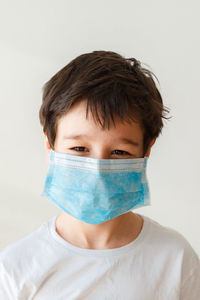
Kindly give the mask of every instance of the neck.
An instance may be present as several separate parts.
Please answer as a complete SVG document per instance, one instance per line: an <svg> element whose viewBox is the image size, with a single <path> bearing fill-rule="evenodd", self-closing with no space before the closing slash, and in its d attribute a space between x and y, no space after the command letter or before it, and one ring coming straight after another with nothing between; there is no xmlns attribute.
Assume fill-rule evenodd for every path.
<svg viewBox="0 0 200 300"><path fill-rule="evenodd" d="M113 219L99 224L93 225L85 223L75 218L64 212L59 215L56 221L56 230L59 235L64 239L74 245L78 247L90 249L106 249L119 247L124 245L130 242L135 239L141 230L143 223L140 216L130 211Z"/></svg>

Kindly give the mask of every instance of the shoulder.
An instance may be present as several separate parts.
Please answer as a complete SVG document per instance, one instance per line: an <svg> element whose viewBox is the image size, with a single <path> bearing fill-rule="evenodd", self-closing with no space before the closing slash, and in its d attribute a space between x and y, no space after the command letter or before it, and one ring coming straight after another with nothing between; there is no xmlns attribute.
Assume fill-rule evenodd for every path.
<svg viewBox="0 0 200 300"><path fill-rule="evenodd" d="M199 258L197 254L189 242L182 233L170 227L165 226L154 220L148 217L144 216L146 220L146 224L148 225L149 229L148 245L148 249L152 249L157 256L162 258L171 263L176 264L180 267L182 274L186 279L191 272L191 275L196 268L200 269L200 262Z"/></svg>
<svg viewBox="0 0 200 300"><path fill-rule="evenodd" d="M150 233L152 239L156 242L162 244L162 243L174 246L175 247L181 248L183 247L190 248L191 246L187 239L184 236L184 235L177 230L171 227L163 225L157 221L149 217L145 216L143 216L146 222L146 226L150 227L149 228L149 235Z"/></svg>
<svg viewBox="0 0 200 300"><path fill-rule="evenodd" d="M197 255L196 253L189 242L184 235L177 230L171 227L163 225L157 221L145 216L145 218L147 221L148 226L151 228L150 231L152 242L156 242L156 244L167 247L166 246L175 250L181 250L181 249L185 251L185 253L194 253Z"/></svg>
<svg viewBox="0 0 200 300"><path fill-rule="evenodd" d="M20 273L23 268L27 268L30 263L37 255L40 251L44 245L47 239L48 228L47 227L47 222L48 221L44 222L36 229L22 238L8 245L2 250L0 252L0 268L4 270L4 272L13 274L13 272L18 272Z"/></svg>
<svg viewBox="0 0 200 300"><path fill-rule="evenodd" d="M48 229L47 226L48 222L46 221L40 225L37 229L28 234L22 238L10 244L0 251L0 299L18 299L22 292L23 300L24 298L28 299L26 296L32 288L35 274L37 275L35 271L36 265L40 262L42 258L40 257L42 252L44 253L45 246L47 238L47 233ZM26 289L26 285L28 285ZM27 292L27 294L23 294Z"/></svg>

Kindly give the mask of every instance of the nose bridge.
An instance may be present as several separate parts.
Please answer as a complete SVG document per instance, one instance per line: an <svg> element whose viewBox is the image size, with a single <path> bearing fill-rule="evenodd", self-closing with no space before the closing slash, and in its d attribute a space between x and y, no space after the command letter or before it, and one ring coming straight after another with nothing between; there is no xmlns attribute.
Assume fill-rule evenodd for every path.
<svg viewBox="0 0 200 300"><path fill-rule="evenodd" d="M110 157L111 156L107 153L104 153L99 151L98 153L92 153L92 155L90 157L98 159L109 159Z"/></svg>
<svg viewBox="0 0 200 300"><path fill-rule="evenodd" d="M109 151L109 149L105 146L107 145L101 145L103 146L97 145L95 146L97 147L94 147L91 153L90 157L98 159L109 159L111 154Z"/></svg>

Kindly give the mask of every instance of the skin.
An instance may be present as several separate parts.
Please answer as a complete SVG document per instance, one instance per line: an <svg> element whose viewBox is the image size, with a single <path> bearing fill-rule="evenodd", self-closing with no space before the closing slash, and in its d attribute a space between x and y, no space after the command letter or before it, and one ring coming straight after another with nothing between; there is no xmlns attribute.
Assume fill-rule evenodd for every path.
<svg viewBox="0 0 200 300"><path fill-rule="evenodd" d="M54 151L68 154L88 157L102 159L118 159L139 158L143 157L143 132L139 124L135 122L130 123L122 123L115 117L116 128L113 126L108 129L102 130L99 124L96 123L89 111L87 120L85 115L86 109L86 101L82 100L81 102L77 103L62 117L58 121L55 143L54 144ZM113 219L100 224L92 225L79 220L62 211L56 220L56 231L63 239L75 246L88 249L106 249L117 248L132 242L140 234L143 224L143 218L131 211L128 212ZM63 136L76 135L81 134L89 135L87 138L69 139L64 139ZM44 134L45 141L46 157L48 163L50 147L46 134ZM119 141L119 137L125 137L138 143L138 146ZM153 140L145 156L149 157L151 148L155 141ZM74 147L79 147L81 148L70 149Z"/></svg>

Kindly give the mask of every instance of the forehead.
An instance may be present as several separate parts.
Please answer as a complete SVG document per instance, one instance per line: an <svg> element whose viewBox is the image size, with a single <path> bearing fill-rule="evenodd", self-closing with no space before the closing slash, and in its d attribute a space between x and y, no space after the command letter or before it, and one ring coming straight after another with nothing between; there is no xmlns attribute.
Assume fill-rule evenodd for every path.
<svg viewBox="0 0 200 300"><path fill-rule="evenodd" d="M134 121L126 122L122 122L116 115L114 118L115 127L111 122L109 128L102 129L101 125L96 121L93 115L89 109L88 114L86 118L86 112L87 102L84 100L77 103L64 115L58 120L57 125L57 133L62 136L67 134L74 135L79 135L83 134L94 135L98 133L107 134L118 135L131 136L129 135L135 136L139 138L143 137L143 131L140 124Z"/></svg>

